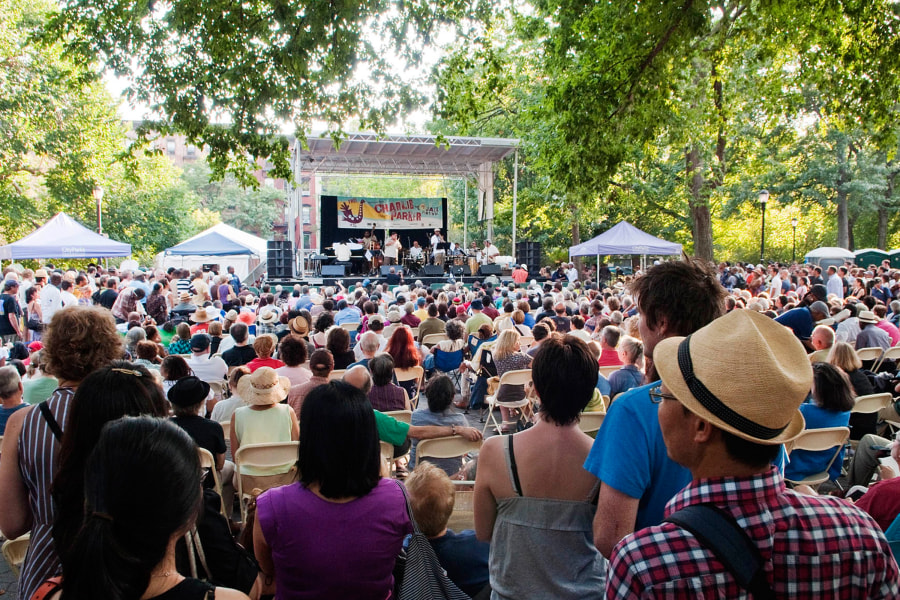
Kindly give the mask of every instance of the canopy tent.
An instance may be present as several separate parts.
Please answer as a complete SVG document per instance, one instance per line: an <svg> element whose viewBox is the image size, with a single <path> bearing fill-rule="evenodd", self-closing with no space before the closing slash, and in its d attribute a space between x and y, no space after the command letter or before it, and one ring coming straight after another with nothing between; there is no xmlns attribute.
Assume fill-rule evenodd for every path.
<svg viewBox="0 0 900 600"><path fill-rule="evenodd" d="M34 259L41 258L97 258L130 256L132 250L130 244L118 242L91 231L64 213L59 213L41 227L22 239L7 245L0 247L0 260Z"/></svg>
<svg viewBox="0 0 900 600"><path fill-rule="evenodd" d="M228 266L233 266L238 277L243 279L265 258L267 245L266 240L240 230L225 224L219 223L172 247L157 255L154 262L157 268L166 269L170 267L193 269L201 269L204 264L218 264L223 271Z"/></svg>
<svg viewBox="0 0 900 600"><path fill-rule="evenodd" d="M682 251L682 244L669 242L653 236L635 227L626 221L622 221L607 231L592 239L569 248L569 256L643 255L679 255Z"/></svg>

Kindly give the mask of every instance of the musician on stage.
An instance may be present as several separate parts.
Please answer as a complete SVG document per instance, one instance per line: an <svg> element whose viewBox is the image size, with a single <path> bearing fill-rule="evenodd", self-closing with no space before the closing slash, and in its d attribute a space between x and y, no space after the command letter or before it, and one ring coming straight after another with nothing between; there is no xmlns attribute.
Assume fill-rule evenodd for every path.
<svg viewBox="0 0 900 600"><path fill-rule="evenodd" d="M424 254L423 250L419 244L418 240L414 240L412 246L409 250L409 260L420 263L424 262Z"/></svg>
<svg viewBox="0 0 900 600"><path fill-rule="evenodd" d="M499 255L499 251L496 246L492 245L491 240L484 240L484 247L481 253L482 255L482 264L492 264L495 262L495 258Z"/></svg>
<svg viewBox="0 0 900 600"><path fill-rule="evenodd" d="M372 231L365 231L363 238L358 241L362 244L366 259L365 272L369 273L378 270L384 261L384 257L382 253L380 242L374 232L375 227L373 223Z"/></svg>
<svg viewBox="0 0 900 600"><path fill-rule="evenodd" d="M373 235L373 231L366 231L363 237L359 241L362 245L364 250L370 251L373 250L375 243L378 242L377 236ZM374 225L373 228L374 231Z"/></svg>
<svg viewBox="0 0 900 600"><path fill-rule="evenodd" d="M430 239L430 243L432 248L432 252L433 264L438 265L443 267L446 255L446 249L440 248L440 244L446 243L439 228L435 228L433 234Z"/></svg>
<svg viewBox="0 0 900 600"><path fill-rule="evenodd" d="M399 253L402 248L402 244L399 240L397 232L392 232L387 240L386 240L383 252L385 259L387 265L396 265L398 262Z"/></svg>

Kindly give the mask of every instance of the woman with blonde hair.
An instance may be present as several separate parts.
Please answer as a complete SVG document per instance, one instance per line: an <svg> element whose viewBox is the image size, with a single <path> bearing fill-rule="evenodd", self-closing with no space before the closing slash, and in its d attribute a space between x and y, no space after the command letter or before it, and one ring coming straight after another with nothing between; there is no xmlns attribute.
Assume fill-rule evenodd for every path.
<svg viewBox="0 0 900 600"><path fill-rule="evenodd" d="M853 346L845 342L836 342L832 347L827 360L828 363L842 370L848 376L854 398L875 393L871 382L862 369L862 363ZM851 430L851 439L860 440L864 434L872 434L876 432L879 415L875 413L866 414L861 413L851 415L849 423Z"/></svg>
<svg viewBox="0 0 900 600"><path fill-rule="evenodd" d="M507 329L501 333L491 350L494 362L497 368L497 375L502 378L505 372L530 368L532 358L520 350L519 340L521 336L515 329ZM503 384L497 391L496 399L502 402L519 400L525 396L524 386L518 385L509 385ZM502 418L501 433L509 433L515 431L515 422L510 421L511 413L510 409L500 407Z"/></svg>

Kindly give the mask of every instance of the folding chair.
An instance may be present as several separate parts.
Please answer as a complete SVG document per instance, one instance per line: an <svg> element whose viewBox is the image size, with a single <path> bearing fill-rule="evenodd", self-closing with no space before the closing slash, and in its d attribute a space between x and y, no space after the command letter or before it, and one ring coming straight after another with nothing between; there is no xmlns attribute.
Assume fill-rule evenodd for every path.
<svg viewBox="0 0 900 600"><path fill-rule="evenodd" d="M467 343L466 347L469 352L469 357L474 357L474 356L478 349L483 343L496 341L497 336L495 335L487 339L483 340L479 338L474 334L470 334L467 339Z"/></svg>
<svg viewBox="0 0 900 600"><path fill-rule="evenodd" d="M523 352L527 350L534 342L534 337L531 335L522 335L519 340L520 350Z"/></svg>
<svg viewBox="0 0 900 600"><path fill-rule="evenodd" d="M453 352L447 352L443 351L438 348L435 352L434 357L435 358L434 365L436 371L447 375L454 383L460 394L462 393L461 384L461 374L459 369L462 364L464 356L464 349Z"/></svg>
<svg viewBox="0 0 900 600"><path fill-rule="evenodd" d="M579 420L579 428L584 432L589 434L599 431L605 418L606 412L581 412Z"/></svg>
<svg viewBox="0 0 900 600"><path fill-rule="evenodd" d="M430 349L433 346L442 341L449 340L448 336L444 333L435 333L431 334L425 335L421 343L421 345Z"/></svg>
<svg viewBox="0 0 900 600"><path fill-rule="evenodd" d="M226 399L229 388L226 381L213 381L209 382L210 388L214 395L214 397L218 400Z"/></svg>
<svg viewBox="0 0 900 600"><path fill-rule="evenodd" d="M795 485L808 485L817 490L820 484L830 480L829 470L848 440L850 432L849 427L831 427L833 428L810 429L806 430L797 438L785 445L788 453L798 450L815 451L822 451L834 449L834 453L822 471L805 477L801 480L790 480L785 476L785 480Z"/></svg>
<svg viewBox="0 0 900 600"><path fill-rule="evenodd" d="M457 531L462 531L468 529L474 529L474 491L470 489L466 490L456 489L455 496L454 507L447 525L448 528ZM471 485L472 482L453 482L467 485Z"/></svg>
<svg viewBox="0 0 900 600"><path fill-rule="evenodd" d="M343 323L339 326L348 332L348 333L352 333L357 331L360 326L360 322L351 322L349 323Z"/></svg>
<svg viewBox="0 0 900 600"><path fill-rule="evenodd" d="M881 357L872 368L872 371L875 372L880 368L885 360L891 360L896 361L900 360L900 346L894 346L884 351Z"/></svg>
<svg viewBox="0 0 900 600"><path fill-rule="evenodd" d="M464 456L470 452L479 452L483 441L470 441L459 435L451 436L423 440L419 441L416 447L416 464L419 464L420 460L426 458L433 458L442 459L455 458Z"/></svg>
<svg viewBox="0 0 900 600"><path fill-rule="evenodd" d="M215 460L212 454L204 448L198 447L198 452L200 460L200 465L202 469L209 469L209 473L214 483L214 489L220 498L221 512L227 519L227 515L223 498L222 497L222 484L220 480L219 475L215 467Z"/></svg>
<svg viewBox="0 0 900 600"><path fill-rule="evenodd" d="M328 377L329 381L340 380L346 371L346 369L342 369L338 370L334 370L330 373Z"/></svg>
<svg viewBox="0 0 900 600"><path fill-rule="evenodd" d="M616 371L622 368L623 365L619 365L615 366L600 366L598 369L600 374L601 374L608 379L611 374Z"/></svg>
<svg viewBox="0 0 900 600"><path fill-rule="evenodd" d="M399 421L409 424L411 423L411 419L412 411L406 410L397 410L393 411L385 411L383 414L390 416Z"/></svg>
<svg viewBox="0 0 900 600"><path fill-rule="evenodd" d="M394 374L398 385L405 388L409 391L409 387L402 385L406 382L414 381L415 394L410 394L410 402L413 409L417 408L420 393L424 376L424 368L420 366L415 366L407 369L394 368Z"/></svg>
<svg viewBox="0 0 900 600"><path fill-rule="evenodd" d="M879 347L868 347L855 350L857 355L861 361L872 361L879 362L885 350Z"/></svg>
<svg viewBox="0 0 900 600"><path fill-rule="evenodd" d="M380 441L380 452L382 460L381 476L387 478L391 478L392 474L392 470L391 466L394 460L393 453L394 455L394 446L388 442Z"/></svg>
<svg viewBox="0 0 900 600"><path fill-rule="evenodd" d="M506 401L502 402L497 400L497 394L486 397L487 411L488 417L485 421L485 425L482 434L486 431L488 424L492 422L497 429L502 435L502 424L498 423L494 414L494 409L500 407L511 409L520 410L519 421L531 416L531 400L527 397L524 391L522 398L511 401ZM524 386L532 381L531 374L531 369L523 369L506 372L502 375L497 389L497 393L505 385L520 385Z"/></svg>
<svg viewBox="0 0 900 600"><path fill-rule="evenodd" d="M419 332L419 327L411 327L410 330L413 338L417 340Z"/></svg>
<svg viewBox="0 0 900 600"><path fill-rule="evenodd" d="M263 490L289 484L296 480L297 472L295 466L298 459L299 441L253 444L241 446L235 454L237 477L237 491L241 506L242 519L246 521L247 502L250 498L250 492L254 488L259 488ZM244 467L265 468L273 468L282 467L288 464L292 465L288 471L271 475L252 475L243 473Z"/></svg>
<svg viewBox="0 0 900 600"><path fill-rule="evenodd" d="M14 575L18 579L20 572L20 568L23 563L26 556L30 541L30 532L15 539L4 541L2 545L2 554Z"/></svg>

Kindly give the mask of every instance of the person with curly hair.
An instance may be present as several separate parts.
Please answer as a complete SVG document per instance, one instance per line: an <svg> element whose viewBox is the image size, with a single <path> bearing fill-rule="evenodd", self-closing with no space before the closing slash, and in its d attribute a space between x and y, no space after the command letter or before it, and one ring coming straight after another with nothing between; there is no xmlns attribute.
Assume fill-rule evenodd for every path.
<svg viewBox="0 0 900 600"><path fill-rule="evenodd" d="M55 511L51 498L50 484L58 470L61 438L68 419L69 408L78 386L89 374L123 356L124 349L110 312L100 307L71 306L56 311L44 334L42 354L44 371L57 378L60 384L47 401L36 407L18 411L9 419L0 452L4 458L0 463L0 528L11 540L31 530L31 542L22 570L20 585L21 598L30 598L42 581L59 572L59 562L53 550L51 532Z"/></svg>

